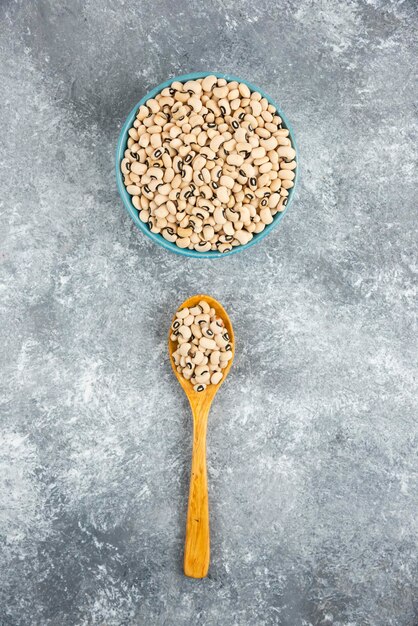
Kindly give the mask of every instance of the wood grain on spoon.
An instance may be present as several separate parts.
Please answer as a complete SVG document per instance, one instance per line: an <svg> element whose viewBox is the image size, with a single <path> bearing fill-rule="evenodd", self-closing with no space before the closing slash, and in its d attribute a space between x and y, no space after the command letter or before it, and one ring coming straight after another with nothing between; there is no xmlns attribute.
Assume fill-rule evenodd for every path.
<svg viewBox="0 0 418 626"><path fill-rule="evenodd" d="M191 476L187 519L184 564L184 573L188 576L201 579L207 575L210 559L210 547L209 516L206 459L206 442L207 420L211 404L220 386L224 381L228 374L233 362L235 351L235 340L231 322L225 310L220 303L210 296L200 294L192 297L182 303L178 310L186 307L190 308L197 305L199 301L204 300L215 309L216 314L224 321L225 328L229 334L232 353L232 357L223 371L223 377L217 385L209 384L204 391L200 392L195 391L191 382L183 377L177 370L172 356L177 347L177 343L171 340L171 329L169 333L169 352L171 364L175 375L187 396L192 410L193 418L193 446Z"/></svg>

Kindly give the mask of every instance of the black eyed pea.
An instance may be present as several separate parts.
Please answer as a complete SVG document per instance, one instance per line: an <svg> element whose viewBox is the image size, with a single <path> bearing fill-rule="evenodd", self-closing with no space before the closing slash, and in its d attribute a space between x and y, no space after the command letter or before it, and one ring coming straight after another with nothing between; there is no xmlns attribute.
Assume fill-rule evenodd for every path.
<svg viewBox="0 0 418 626"><path fill-rule="evenodd" d="M158 218L156 224L156 226L159 230L159 232L163 229L168 226L168 223L166 219L164 218Z"/></svg>
<svg viewBox="0 0 418 626"><path fill-rule="evenodd" d="M233 177L225 175L224 175L222 176L221 176L219 181L221 186L225 186L226 188L231 189L234 187L235 182Z"/></svg>
<svg viewBox="0 0 418 626"><path fill-rule="evenodd" d="M218 347L218 348L223 349L228 345L229 338L227 339L225 338L223 334L218 334L216 335L215 335L214 339Z"/></svg>
<svg viewBox="0 0 418 626"><path fill-rule="evenodd" d="M201 84L203 91L208 92L212 92L213 88L217 83L217 77L213 75L211 75L204 78L203 79Z"/></svg>
<svg viewBox="0 0 418 626"><path fill-rule="evenodd" d="M210 143L210 149L215 153L219 150L220 146L225 142L225 137L221 134L216 134L213 138Z"/></svg>
<svg viewBox="0 0 418 626"><path fill-rule="evenodd" d="M191 344L187 342L183 343L179 346L178 351L181 356L187 356L188 353L191 347Z"/></svg>
<svg viewBox="0 0 418 626"><path fill-rule="evenodd" d="M195 355L192 359L193 364L194 364L197 366L201 364L202 364L203 361L205 357L204 358L204 353L200 350L198 349L195 354Z"/></svg>
<svg viewBox="0 0 418 626"><path fill-rule="evenodd" d="M251 155L253 159L258 159L262 158L266 156L266 151L264 147L260 146L256 148L255 148L251 151Z"/></svg>
<svg viewBox="0 0 418 626"><path fill-rule="evenodd" d="M221 225L225 225L227 221L226 217L225 216L225 212L223 208L222 207L218 207L216 208L215 208L213 213L214 219L216 224Z"/></svg>
<svg viewBox="0 0 418 626"><path fill-rule="evenodd" d="M199 346L202 348L212 350L216 350L217 348L217 342L212 339L206 337L202 337L199 341Z"/></svg>
<svg viewBox="0 0 418 626"><path fill-rule="evenodd" d="M140 176L142 176L147 171L147 167L144 163L136 162L136 161L131 164L130 168L131 172L132 172Z"/></svg>
<svg viewBox="0 0 418 626"><path fill-rule="evenodd" d="M220 356L221 352L219 350L215 350L211 353L210 358L210 363L215 366L217 366L220 360Z"/></svg>
<svg viewBox="0 0 418 626"><path fill-rule="evenodd" d="M176 317L181 320L185 319L190 313L189 310L189 308L185 307L176 313Z"/></svg>
<svg viewBox="0 0 418 626"><path fill-rule="evenodd" d="M128 193L133 196L137 195L137 196L141 195L141 188L135 185L128 185L126 188Z"/></svg>
<svg viewBox="0 0 418 626"><path fill-rule="evenodd" d="M223 377L223 376L222 372L218 371L219 372L215 372L211 375L210 380L211 384L215 384L215 385L219 383Z"/></svg>
<svg viewBox="0 0 418 626"><path fill-rule="evenodd" d="M292 170L296 169L297 165L296 161L286 162L287 161L282 161L280 164L280 168L283 169L288 170Z"/></svg>
<svg viewBox="0 0 418 626"><path fill-rule="evenodd" d="M231 114L231 110L229 100L226 98L220 98L218 102L218 105L220 109L223 116L228 116Z"/></svg>
<svg viewBox="0 0 418 626"><path fill-rule="evenodd" d="M155 114L159 111L160 111L160 106L157 100L155 99L150 99L146 102L146 106L151 110L151 112Z"/></svg>
<svg viewBox="0 0 418 626"><path fill-rule="evenodd" d="M232 208L227 208L225 211L225 217L226 217L228 221L233 222L234 224L239 221L239 214Z"/></svg>
<svg viewBox="0 0 418 626"><path fill-rule="evenodd" d="M206 385L204 384L197 384L192 388L197 392L202 392L206 389Z"/></svg>
<svg viewBox="0 0 418 626"><path fill-rule="evenodd" d="M194 315L193 315L190 313L187 317L183 319L183 325L187 326L191 326L193 324L194 320Z"/></svg>
<svg viewBox="0 0 418 626"><path fill-rule="evenodd" d="M254 116L254 117L258 117L260 116L263 109L259 101L254 99L251 99L250 104L251 109Z"/></svg>
<svg viewBox="0 0 418 626"><path fill-rule="evenodd" d="M199 314L197 315L210 315L210 307L206 300L200 300L199 305L202 310L203 311ZM204 318L208 320L207 321L209 324L209 320L208 318Z"/></svg>
<svg viewBox="0 0 418 626"><path fill-rule="evenodd" d="M246 206L242 206L239 210L239 216L240 220L238 220L244 224L246 224L251 221L250 220L250 212L248 207ZM230 234L234 234L232 233L227 233Z"/></svg>
<svg viewBox="0 0 418 626"><path fill-rule="evenodd" d="M268 172L259 176L257 183L261 188L268 187L270 184L270 173Z"/></svg>
<svg viewBox="0 0 418 626"><path fill-rule="evenodd" d="M224 204L228 203L230 195L229 192L228 188L224 186L219 186L216 190L216 195L220 202Z"/></svg>
<svg viewBox="0 0 418 626"><path fill-rule="evenodd" d="M285 208L287 203L288 198L286 197L282 197L277 207L277 210L281 212L284 211Z"/></svg>
<svg viewBox="0 0 418 626"><path fill-rule="evenodd" d="M189 246L190 242L190 238L188 237L182 238L178 237L175 242L178 247L183 249Z"/></svg>
<svg viewBox="0 0 418 626"><path fill-rule="evenodd" d="M282 180L282 185L283 189L289 189L293 187L294 186L294 182L290 180Z"/></svg>
<svg viewBox="0 0 418 626"><path fill-rule="evenodd" d="M251 233L246 230L240 230L235 232L235 239L242 245L244 245L248 243L253 237Z"/></svg>
<svg viewBox="0 0 418 626"><path fill-rule="evenodd" d="M206 159L201 155L197 155L193 161L192 166L193 170L198 171L202 170L206 163Z"/></svg>
<svg viewBox="0 0 418 626"><path fill-rule="evenodd" d="M229 101L239 98L240 93L238 87L238 83L229 83L228 86L229 91L227 96Z"/></svg>
<svg viewBox="0 0 418 626"><path fill-rule="evenodd" d="M213 88L213 95L219 100L227 97L229 90L227 86L225 84L225 86ZM218 81L218 86L219 84L219 79Z"/></svg>
<svg viewBox="0 0 418 626"><path fill-rule="evenodd" d="M203 374L199 376L195 376L196 383L199 384L207 384L211 381L210 380L211 375L209 370L206 370Z"/></svg>
<svg viewBox="0 0 418 626"><path fill-rule="evenodd" d="M285 128L284 128L274 131L274 136L279 137L288 137L289 133L289 130Z"/></svg>
<svg viewBox="0 0 418 626"><path fill-rule="evenodd" d="M148 224L148 226L151 232L155 233L159 233L160 231L160 230L157 226L157 224L156 219L152 216L151 215Z"/></svg>
<svg viewBox="0 0 418 626"><path fill-rule="evenodd" d="M226 243L221 243L218 247L218 251L222 253L226 253L231 251L232 250L232 246L230 244Z"/></svg>
<svg viewBox="0 0 418 626"><path fill-rule="evenodd" d="M265 162L259 166L259 172L262 174L269 172L272 170L272 164L269 160L268 162Z"/></svg>
<svg viewBox="0 0 418 626"><path fill-rule="evenodd" d="M201 131L203 132L200 132L197 138L197 141L198 145L202 147L205 146L206 140L207 142L207 134L205 131Z"/></svg>
<svg viewBox="0 0 418 626"><path fill-rule="evenodd" d="M168 241L172 243L176 242L177 236L171 227L167 227L162 230L162 236Z"/></svg>
<svg viewBox="0 0 418 626"><path fill-rule="evenodd" d="M135 208L140 211L143 208L140 201L140 197L138 196L132 196L132 203Z"/></svg>
<svg viewBox="0 0 418 626"><path fill-rule="evenodd" d="M262 221L260 219L260 222L256 223L255 230L254 228L254 233L257 234L261 232L265 229L266 224Z"/></svg>
<svg viewBox="0 0 418 626"><path fill-rule="evenodd" d="M240 83L238 87L239 92L243 99L244 98L250 98L251 94L251 92L247 85L244 83Z"/></svg>
<svg viewBox="0 0 418 626"><path fill-rule="evenodd" d="M131 169L131 162L128 158L124 158L121 163L121 170L123 174L127 175L130 173Z"/></svg>
<svg viewBox="0 0 418 626"><path fill-rule="evenodd" d="M136 128L134 127L133 127L128 131L129 137L135 141L133 142L137 142L139 138L138 132Z"/></svg>
<svg viewBox="0 0 418 626"><path fill-rule="evenodd" d="M196 377L201 376L204 374L208 373L208 367L206 364L196 365L194 372Z"/></svg>
<svg viewBox="0 0 418 626"><path fill-rule="evenodd" d="M275 180L273 180L270 186L271 191L274 193L279 190L280 190L281 186L281 179L277 177Z"/></svg>
<svg viewBox="0 0 418 626"><path fill-rule="evenodd" d="M281 169L278 173L279 178L282 180L289 180L293 181L295 177L295 173L291 170L289 170Z"/></svg>
<svg viewBox="0 0 418 626"><path fill-rule="evenodd" d="M191 216L189 219L189 223L194 232L198 234L203 231L203 220L201 219L196 216Z"/></svg>
<svg viewBox="0 0 418 626"><path fill-rule="evenodd" d="M231 139L227 141L223 144L223 149L229 153L230 153L234 150L236 143L237 143L235 139Z"/></svg>
<svg viewBox="0 0 418 626"><path fill-rule="evenodd" d="M163 184L159 183L158 185L157 183L157 188L158 194L163 196L167 198L168 200L168 195L171 189L170 185L168 184Z"/></svg>
<svg viewBox="0 0 418 626"><path fill-rule="evenodd" d="M272 217L270 209L267 207L263 207L260 211L260 217L262 221L265 225L271 224L273 221L273 217Z"/></svg>
<svg viewBox="0 0 418 626"><path fill-rule="evenodd" d="M150 113L150 110L145 105L141 105L141 107L140 107L137 115L137 119L140 121L142 121L146 118L147 118Z"/></svg>
<svg viewBox="0 0 418 626"><path fill-rule="evenodd" d="M206 242L210 241L214 236L214 228L211 226L208 225L203 227L203 237Z"/></svg>
<svg viewBox="0 0 418 626"><path fill-rule="evenodd" d="M195 323L201 326L204 324L207 325L210 323L210 317L209 313L210 307L207 311L207 313L201 313L195 316ZM202 311L203 311L203 307L201 307ZM202 306L200 304L199 302L199 306Z"/></svg>
<svg viewBox="0 0 418 626"><path fill-rule="evenodd" d="M157 167L150 167L147 171L146 169L147 175L151 178L155 178L159 180L163 178L164 173L162 169Z"/></svg>
<svg viewBox="0 0 418 626"><path fill-rule="evenodd" d="M226 235L233 236L235 232L234 225L233 227L233 222L229 221L225 221L225 222L223 225L223 229Z"/></svg>
<svg viewBox="0 0 418 626"><path fill-rule="evenodd" d="M201 94L202 90L202 86L199 82L194 80L191 80L184 83L183 87L184 91L188 91L198 96Z"/></svg>
<svg viewBox="0 0 418 626"><path fill-rule="evenodd" d="M190 237L193 231L192 228L188 228L180 227L178 228L177 229L177 235L184 238L186 237ZM188 224L188 219L189 218L185 217L185 220Z"/></svg>
<svg viewBox="0 0 418 626"><path fill-rule="evenodd" d="M276 193L274 193L269 197L268 202L268 206L272 209L276 208L280 200L280 194Z"/></svg>
<svg viewBox="0 0 418 626"><path fill-rule="evenodd" d="M199 113L202 109L203 104L200 98L196 97L190 97L187 102L192 108L196 113Z"/></svg>
<svg viewBox="0 0 418 626"><path fill-rule="evenodd" d="M214 333L209 326L205 325L202 325L201 329L203 337L208 337L206 338L213 339L214 337Z"/></svg>
<svg viewBox="0 0 418 626"><path fill-rule="evenodd" d="M139 213L139 217L142 222L144 223L148 223L150 216L150 214L148 210L141 210Z"/></svg>
<svg viewBox="0 0 418 626"><path fill-rule="evenodd" d="M277 137L277 142L279 146L282 146L287 147L291 145L291 143L289 139L288 138L280 137L281 136Z"/></svg>
<svg viewBox="0 0 418 626"><path fill-rule="evenodd" d="M277 140L275 137L271 137L267 139L262 139L260 140L260 144L265 150L267 152L276 148L278 144Z"/></svg>
<svg viewBox="0 0 418 626"><path fill-rule="evenodd" d="M197 243L196 243L194 247L194 249L201 252L205 252L210 251L212 247L210 242L205 241L201 241Z"/></svg>
<svg viewBox="0 0 418 626"><path fill-rule="evenodd" d="M219 116L221 112L218 106L215 101L216 100L209 99L205 104L206 106L214 115ZM221 123L223 122L223 118L221 118L222 122Z"/></svg>
<svg viewBox="0 0 418 626"><path fill-rule="evenodd" d="M294 149L288 146L280 146L277 148L277 152L279 156L288 160L291 161L295 159L296 153Z"/></svg>
<svg viewBox="0 0 418 626"><path fill-rule="evenodd" d="M168 209L164 206L166 205L163 205L154 210L154 214L159 220L165 218L168 214Z"/></svg>

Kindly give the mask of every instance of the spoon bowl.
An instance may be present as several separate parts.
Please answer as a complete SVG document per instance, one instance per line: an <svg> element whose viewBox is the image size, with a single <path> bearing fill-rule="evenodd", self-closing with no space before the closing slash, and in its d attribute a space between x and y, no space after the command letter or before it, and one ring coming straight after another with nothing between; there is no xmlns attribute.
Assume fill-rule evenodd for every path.
<svg viewBox="0 0 418 626"><path fill-rule="evenodd" d="M189 401L193 416L193 442L192 463L186 533L184 561L184 573L188 576L195 578L204 578L208 572L210 557L209 516L206 461L206 442L207 420L212 402L219 388L227 376L233 363L235 351L235 342L232 324L227 313L220 303L212 297L202 294L193 296L182 303L178 310L186 307L190 308L197 305L199 301L204 300L215 309L216 315L222 319L230 338L232 356L223 372L223 377L217 385L209 384L204 391L198 392L194 390L191 382L187 380L178 372L174 361L173 354L177 348L177 343L171 340L171 326L169 333L169 352L170 360L174 373Z"/></svg>

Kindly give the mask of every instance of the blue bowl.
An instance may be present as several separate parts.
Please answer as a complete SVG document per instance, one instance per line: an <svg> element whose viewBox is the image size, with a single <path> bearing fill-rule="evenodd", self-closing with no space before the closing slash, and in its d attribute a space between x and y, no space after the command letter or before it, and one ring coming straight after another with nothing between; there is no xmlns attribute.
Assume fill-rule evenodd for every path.
<svg viewBox="0 0 418 626"><path fill-rule="evenodd" d="M126 210L138 228L151 240L168 250L184 256L200 258L222 258L245 250L258 243L271 232L273 228L279 224L292 202L298 179L298 168L296 168L296 174L293 187L289 190L288 200L285 210L275 215L272 223L266 226L262 232L254 235L252 240L247 244L234 247L230 252L222 253L216 251L200 252L188 249L182 249L163 238L160 234L152 233L146 224L141 221L137 210L131 202L131 197L126 190L120 166L127 146L128 132L132 126L139 108L143 104L148 100L154 97L165 88L170 86L175 81L184 82L212 75L223 78L229 82L234 81L245 83L251 91L257 91L275 107L283 122L283 126L289 130L289 137L296 152L296 158L298 162L298 154L294 134L285 116L278 105L263 90L240 78L226 74L214 72L197 72L172 78L152 89L137 103L128 116L120 132L116 152L116 177L118 190Z"/></svg>

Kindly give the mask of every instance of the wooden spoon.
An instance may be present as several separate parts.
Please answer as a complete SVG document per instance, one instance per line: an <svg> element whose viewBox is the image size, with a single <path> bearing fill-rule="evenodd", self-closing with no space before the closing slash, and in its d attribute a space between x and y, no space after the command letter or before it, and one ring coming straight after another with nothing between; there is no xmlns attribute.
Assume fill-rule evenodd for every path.
<svg viewBox="0 0 418 626"><path fill-rule="evenodd" d="M206 441L207 421L212 401L220 386L229 372L233 361L235 348L234 334L231 322L222 305L213 298L206 295L195 295L184 302L178 309L196 306L201 300L205 300L209 305L215 309L217 316L221 317L229 334L232 351L232 357L223 371L223 377L217 385L209 384L203 392L194 391L192 383L184 378L177 370L172 356L178 345L170 339L172 331L169 332L169 352L171 364L175 375L187 396L192 410L193 418L193 446L191 476L187 519L184 562L184 574L194 578L202 578L206 576L209 568L210 552L209 517L206 460Z"/></svg>

